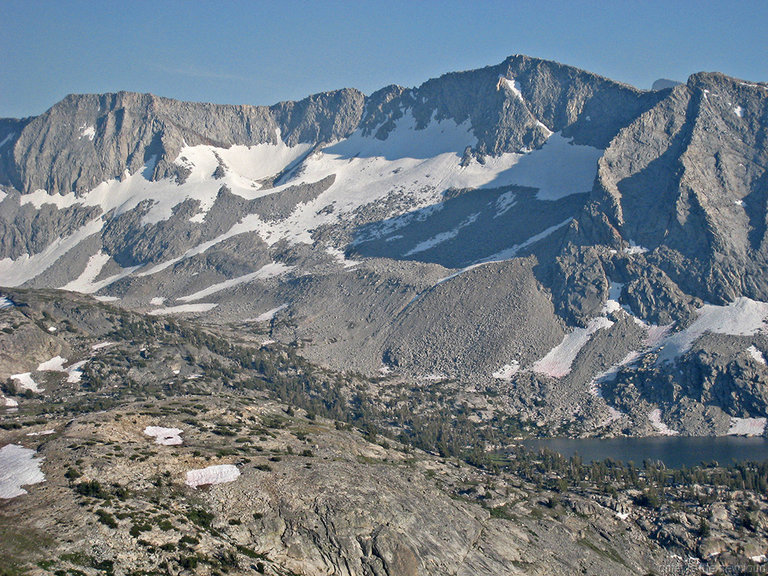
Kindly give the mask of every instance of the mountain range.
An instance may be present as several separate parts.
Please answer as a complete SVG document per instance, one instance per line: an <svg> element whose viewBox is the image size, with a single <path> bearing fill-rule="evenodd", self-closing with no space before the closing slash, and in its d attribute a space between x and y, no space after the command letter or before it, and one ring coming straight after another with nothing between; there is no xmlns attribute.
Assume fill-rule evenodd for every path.
<svg viewBox="0 0 768 576"><path fill-rule="evenodd" d="M77 291L117 307L161 317L184 316L236 339L246 333L266 346L286 346L317 366L371 377L376 393L390 386L436 386L449 394L448 405L469 407L479 421L501 416L517 419L530 434L582 436L764 434L768 407L768 336L768 239L768 85L705 72L644 91L566 65L513 55L499 65L441 76L413 89L390 85L368 96L349 88L270 106L230 106L181 102L148 94L70 95L37 118L0 120L0 287ZM44 355L37 340L23 357L0 354L0 379L32 370Z"/></svg>

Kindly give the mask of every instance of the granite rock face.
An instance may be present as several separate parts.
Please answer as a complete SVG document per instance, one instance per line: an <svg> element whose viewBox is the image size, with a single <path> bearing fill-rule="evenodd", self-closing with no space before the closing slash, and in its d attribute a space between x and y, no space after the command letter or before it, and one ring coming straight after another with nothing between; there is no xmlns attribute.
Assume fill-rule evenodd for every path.
<svg viewBox="0 0 768 576"><path fill-rule="evenodd" d="M764 300L768 294L765 274L766 168L768 164L768 150L762 137L768 113L768 87L744 82L718 74L703 73L692 76L687 84L675 87L666 98L623 130L606 150L600 162L594 195L601 211L625 241L632 241L648 249L669 252L657 265L688 292L712 301L727 302L741 294Z"/></svg>
<svg viewBox="0 0 768 576"><path fill-rule="evenodd" d="M103 95L71 95L26 125L13 144L12 171L3 176L20 190L30 192L39 189L61 194L86 192L102 181L121 177L126 170L133 173L148 166L150 179L179 176L179 168L173 164L183 145L209 144L227 148L235 144L248 145L275 143L280 139L289 145L305 142L317 143L347 136L355 129L363 112L364 96L356 90L341 90L336 92L317 94L299 102L286 102L271 107L257 106L230 106L181 102L152 95L123 92Z"/></svg>

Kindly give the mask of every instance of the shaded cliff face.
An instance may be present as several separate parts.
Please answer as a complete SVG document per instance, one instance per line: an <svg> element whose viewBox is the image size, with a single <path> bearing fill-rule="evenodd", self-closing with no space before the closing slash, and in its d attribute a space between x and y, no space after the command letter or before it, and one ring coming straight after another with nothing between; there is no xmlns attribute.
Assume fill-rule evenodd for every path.
<svg viewBox="0 0 768 576"><path fill-rule="evenodd" d="M759 299L768 299L768 281L764 273L766 261L766 228L768 181L768 150L765 135L768 122L768 86L749 83L717 74L702 73L692 76L686 85L676 86L666 98L627 127L613 140L600 161L594 197L600 211L624 239L666 255L657 259L657 265L688 290L708 300L727 302L742 294Z"/></svg>
<svg viewBox="0 0 768 576"><path fill-rule="evenodd" d="M295 347L308 359L342 370L491 391L504 399L497 409L540 424L543 431L579 434L656 433L647 414L691 400L696 417L664 416L684 433L725 434L731 418L761 418L768 401L759 391L768 378L764 356L768 293L766 268L768 91L765 86L714 74L696 74L685 84L646 93L575 68L514 55L496 66L444 75L411 89L390 85L367 97L351 88L266 107L196 104L131 93L68 97L38 118L0 121L0 285L63 289L90 294L158 315L196 314L217 325L233 324ZM700 374L707 374L718 394L696 392Z"/></svg>

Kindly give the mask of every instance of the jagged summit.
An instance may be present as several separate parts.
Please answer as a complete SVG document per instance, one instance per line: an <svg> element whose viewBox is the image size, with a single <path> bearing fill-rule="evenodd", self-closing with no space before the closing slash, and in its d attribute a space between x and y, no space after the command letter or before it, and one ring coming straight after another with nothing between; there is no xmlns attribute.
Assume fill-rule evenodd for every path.
<svg viewBox="0 0 768 576"><path fill-rule="evenodd" d="M551 132L560 132L580 143L604 148L622 125L657 101L655 96L574 68L554 62L514 55L498 65L472 71L446 74L412 89L389 86L367 97L353 88L313 95L297 102L282 102L272 106L224 105L182 102L149 94L126 92L98 95L70 95L23 126L9 123L7 127L0 126L0 139L11 137L0 151L4 158L0 182L8 182L23 193L43 189L53 194L82 193L102 181L141 169L154 156L153 179L176 176L173 164L183 143L219 146L273 144L280 140L291 147L301 143L317 144L345 138L358 129L384 140L401 117L412 117L417 129L423 129L430 121L451 119L458 124L467 123L477 140L471 148L481 156L541 148ZM511 82L500 85L499 78L506 78Z"/></svg>

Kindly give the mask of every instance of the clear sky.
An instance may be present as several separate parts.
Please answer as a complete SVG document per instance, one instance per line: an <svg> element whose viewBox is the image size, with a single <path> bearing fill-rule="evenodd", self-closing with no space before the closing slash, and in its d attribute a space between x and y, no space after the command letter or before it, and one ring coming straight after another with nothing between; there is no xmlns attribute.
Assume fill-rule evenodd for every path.
<svg viewBox="0 0 768 576"><path fill-rule="evenodd" d="M0 0L0 117L37 115L68 94L132 90L186 100L244 104L269 104L341 87L355 87L367 93L392 83L411 87L443 73L495 64L516 53L556 60L646 89L660 76L684 81L693 71L716 71L754 81L768 81L768 1L653 1L415 1L229 1L69 1Z"/></svg>

